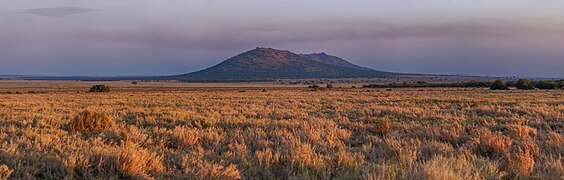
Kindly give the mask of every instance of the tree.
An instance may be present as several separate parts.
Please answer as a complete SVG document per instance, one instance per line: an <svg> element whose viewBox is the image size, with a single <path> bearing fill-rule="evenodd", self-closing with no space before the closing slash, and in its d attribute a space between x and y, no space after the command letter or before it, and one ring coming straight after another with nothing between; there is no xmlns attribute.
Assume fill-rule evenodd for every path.
<svg viewBox="0 0 564 180"><path fill-rule="evenodd" d="M505 82L501 79L497 79L490 87L491 90L508 90L510 89L506 86Z"/></svg>
<svg viewBox="0 0 564 180"><path fill-rule="evenodd" d="M110 92L110 90L109 86L105 85L101 85L101 84L99 85L94 85L90 88L89 92Z"/></svg>
<svg viewBox="0 0 564 180"><path fill-rule="evenodd" d="M519 79L515 85L515 86L517 89L530 90L535 88L535 85L531 80L527 79Z"/></svg>
<svg viewBox="0 0 564 180"><path fill-rule="evenodd" d="M537 82L535 86L536 87L539 89L554 89L558 86L556 82L555 81L545 80L541 80Z"/></svg>

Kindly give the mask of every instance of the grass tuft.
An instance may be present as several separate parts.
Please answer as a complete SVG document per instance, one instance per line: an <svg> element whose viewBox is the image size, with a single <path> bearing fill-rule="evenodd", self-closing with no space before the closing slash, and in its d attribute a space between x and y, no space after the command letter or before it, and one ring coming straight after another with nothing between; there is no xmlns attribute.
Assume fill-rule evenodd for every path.
<svg viewBox="0 0 564 180"><path fill-rule="evenodd" d="M71 122L69 125L69 130L73 132L98 132L108 130L113 128L116 126L114 121L108 116L105 114L99 112L95 112L90 110L85 110L76 115L75 118Z"/></svg>

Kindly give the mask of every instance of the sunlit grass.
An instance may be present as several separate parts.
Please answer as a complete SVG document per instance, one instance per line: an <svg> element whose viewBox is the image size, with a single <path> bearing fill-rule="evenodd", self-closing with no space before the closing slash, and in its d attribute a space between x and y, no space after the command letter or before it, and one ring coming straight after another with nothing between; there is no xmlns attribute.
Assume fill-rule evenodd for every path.
<svg viewBox="0 0 564 180"><path fill-rule="evenodd" d="M125 88L112 88L113 92L100 94L84 92L89 88L83 89L69 85L71 90L59 91L52 89L43 94L0 94L0 178L105 178L189 178L196 179L207 178L228 179L251 178L270 179L305 178L324 179L333 178L396 179L493 179L506 177L564 179L563 159L564 149L564 91L512 91L502 92L483 89L394 89L390 92L383 89L340 89L311 92L304 88L284 89L271 88L264 92L260 89L246 88L244 92L236 88L212 88L135 91Z"/></svg>

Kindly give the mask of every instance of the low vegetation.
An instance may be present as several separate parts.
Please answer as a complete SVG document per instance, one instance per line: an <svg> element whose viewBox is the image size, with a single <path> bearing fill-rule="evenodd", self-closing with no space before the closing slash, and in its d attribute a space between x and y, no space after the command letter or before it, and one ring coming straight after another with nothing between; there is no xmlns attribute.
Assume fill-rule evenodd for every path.
<svg viewBox="0 0 564 180"><path fill-rule="evenodd" d="M493 82L481 82L477 81L459 82L436 82L432 83L423 81L418 81L416 82L407 82L399 83L377 84L373 84L363 85L363 88L412 88L429 87L427 88L436 87L462 87L468 88L472 87L474 88L483 87L488 87L492 86Z"/></svg>
<svg viewBox="0 0 564 180"><path fill-rule="evenodd" d="M114 89L112 93L84 93L79 89L53 92L42 94L0 94L0 178L21 179L250 179L500 179L564 179L564 91L553 90L539 91L492 91L485 88L430 88L426 89L410 88L389 90L336 88L330 91L309 92L303 89L271 88L264 92L259 88L248 88L243 93L236 88L211 88L146 90Z"/></svg>
<svg viewBox="0 0 564 180"><path fill-rule="evenodd" d="M558 88L560 87L558 83L559 82L554 81L542 80L536 83L535 87L539 89L553 89Z"/></svg>
<svg viewBox="0 0 564 180"><path fill-rule="evenodd" d="M490 87L491 90L509 90L509 88L506 84L504 80L500 79L496 79L498 80L495 80L493 84Z"/></svg>
<svg viewBox="0 0 564 180"><path fill-rule="evenodd" d="M318 85L309 85L308 88L313 89L318 89L321 87Z"/></svg>
<svg viewBox="0 0 564 180"><path fill-rule="evenodd" d="M89 111L90 110L85 110L81 112L70 122L69 126L69 130L71 131L78 132L97 132L111 129L111 128L115 127L115 122L106 115L102 113Z"/></svg>
<svg viewBox="0 0 564 180"><path fill-rule="evenodd" d="M94 85L90 88L89 92L110 92L110 87L106 85Z"/></svg>
<svg viewBox="0 0 564 180"><path fill-rule="evenodd" d="M515 87L518 89L529 90L535 89L535 83L532 81L528 79L519 79L516 83Z"/></svg>
<svg viewBox="0 0 564 180"><path fill-rule="evenodd" d="M421 88L425 87L426 88L438 87L449 88L447 87L454 88L456 87L461 88L483 88L487 87L493 90L509 90L511 86L522 90L545 89L564 89L564 80L543 80L535 81L528 79L520 79L516 81L510 80L511 81L506 81L502 79L498 79L493 82L483 81L452 82L439 82L429 83L424 81L410 82L397 83L379 84L371 84L363 85L363 88Z"/></svg>

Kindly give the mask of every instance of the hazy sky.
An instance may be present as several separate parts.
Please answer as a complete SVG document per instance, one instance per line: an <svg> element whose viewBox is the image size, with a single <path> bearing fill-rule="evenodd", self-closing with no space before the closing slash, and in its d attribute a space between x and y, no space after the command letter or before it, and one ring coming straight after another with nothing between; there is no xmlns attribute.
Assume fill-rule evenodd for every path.
<svg viewBox="0 0 564 180"><path fill-rule="evenodd" d="M558 0L393 0L356 0L352 1L318 0L95 0L0 0L0 74L57 75L169 75L190 72L210 66L244 51L259 47L271 47L300 53L323 52L341 57L356 64L380 70L400 72L508 76L564 77L564 1Z"/></svg>

